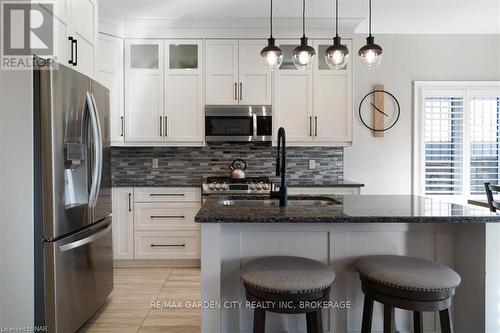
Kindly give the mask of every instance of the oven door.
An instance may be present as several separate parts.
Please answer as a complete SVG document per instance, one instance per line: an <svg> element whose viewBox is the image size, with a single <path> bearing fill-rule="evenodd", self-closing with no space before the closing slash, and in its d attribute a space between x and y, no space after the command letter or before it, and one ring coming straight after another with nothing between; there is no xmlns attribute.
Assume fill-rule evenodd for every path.
<svg viewBox="0 0 500 333"><path fill-rule="evenodd" d="M205 134L207 142L245 142L258 141L263 142L272 140L272 131L270 127L272 124L272 120L270 106L248 106L238 105L236 106L207 106L205 114ZM263 127L263 131L259 129L259 125Z"/></svg>

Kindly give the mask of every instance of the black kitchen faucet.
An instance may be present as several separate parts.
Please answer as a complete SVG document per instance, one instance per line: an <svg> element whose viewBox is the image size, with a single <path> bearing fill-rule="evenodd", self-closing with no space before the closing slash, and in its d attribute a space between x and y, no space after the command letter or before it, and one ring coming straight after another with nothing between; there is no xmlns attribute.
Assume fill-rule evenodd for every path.
<svg viewBox="0 0 500 333"><path fill-rule="evenodd" d="M278 191L274 191L272 187L270 194L270 198L274 199L278 198L280 207L287 207L288 205L287 191L286 180L286 133L284 128L280 127L278 131L277 146L276 171L276 176L281 176L281 183Z"/></svg>

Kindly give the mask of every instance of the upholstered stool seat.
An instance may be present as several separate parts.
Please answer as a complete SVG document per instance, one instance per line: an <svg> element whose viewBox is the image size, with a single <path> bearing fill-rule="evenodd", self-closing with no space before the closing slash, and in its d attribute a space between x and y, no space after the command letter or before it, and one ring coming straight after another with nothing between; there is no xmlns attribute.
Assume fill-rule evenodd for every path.
<svg viewBox="0 0 500 333"><path fill-rule="evenodd" d="M255 259L246 264L241 271L241 278L245 286L247 299L251 301L263 302L268 301L283 301L264 309L258 307L254 311L254 332L265 332L265 311L281 313L305 313L308 332L323 332L321 310L317 307L306 308L297 306L303 301L320 302L328 300L331 286L335 280L335 272L327 266L315 260L300 257L278 256L272 256ZM287 304L286 308L280 307L280 304ZM291 301L295 306L289 306Z"/></svg>
<svg viewBox="0 0 500 333"><path fill-rule="evenodd" d="M455 290L460 284L461 280L460 276L450 268L434 262L418 258L404 256L386 255L378 255L361 258L355 263L362 283L362 289L365 294L365 300L363 316L362 332L369 332L371 328L371 319L373 308L373 300L384 304L384 332L394 332L394 308L399 308L414 311L414 327L416 332L422 332L422 311L440 311L442 332L451 332L452 328L449 310Z"/></svg>

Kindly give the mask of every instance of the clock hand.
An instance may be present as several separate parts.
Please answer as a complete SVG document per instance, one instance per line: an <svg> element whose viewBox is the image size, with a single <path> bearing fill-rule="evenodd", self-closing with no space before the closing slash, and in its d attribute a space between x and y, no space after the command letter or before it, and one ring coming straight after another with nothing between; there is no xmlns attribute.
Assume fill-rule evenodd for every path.
<svg viewBox="0 0 500 333"><path fill-rule="evenodd" d="M388 117L388 115L384 112L382 111L376 106L372 103L370 103L375 109L383 114Z"/></svg>

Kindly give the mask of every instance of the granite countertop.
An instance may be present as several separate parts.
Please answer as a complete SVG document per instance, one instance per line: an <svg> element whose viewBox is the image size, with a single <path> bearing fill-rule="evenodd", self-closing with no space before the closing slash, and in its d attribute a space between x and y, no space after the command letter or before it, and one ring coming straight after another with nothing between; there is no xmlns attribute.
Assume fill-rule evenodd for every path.
<svg viewBox="0 0 500 333"><path fill-rule="evenodd" d="M184 177L177 179L161 179L155 178L149 179L129 177L131 178L123 178L113 181L113 187L201 187L201 184L206 180L205 178L201 179L197 177L189 178ZM364 187L364 184L343 179L333 180L318 180L317 182L309 180L291 179L287 179L288 187L310 188L319 187L327 188L354 187ZM272 177L273 181L280 182Z"/></svg>
<svg viewBox="0 0 500 333"><path fill-rule="evenodd" d="M277 200L271 200L231 196L208 199L195 217L195 222L206 223L479 223L500 222L500 215L490 213L488 209L450 203L427 197L408 195L349 195L345 196L320 196L325 205L317 205L311 202L305 203L300 200L289 200L289 207L285 209L280 208ZM305 200L319 197L313 197L301 196L300 199Z"/></svg>

